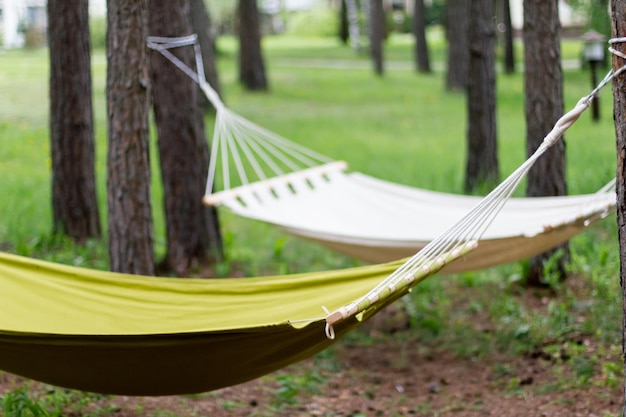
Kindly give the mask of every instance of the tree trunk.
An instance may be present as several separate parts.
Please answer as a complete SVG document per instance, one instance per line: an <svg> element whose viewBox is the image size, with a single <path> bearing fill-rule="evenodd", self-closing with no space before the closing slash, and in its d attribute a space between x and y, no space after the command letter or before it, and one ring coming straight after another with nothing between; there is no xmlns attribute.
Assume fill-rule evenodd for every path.
<svg viewBox="0 0 626 417"><path fill-rule="evenodd" d="M164 271L173 271L179 276L188 276L192 268L207 261L221 259L221 241L215 209L203 206L201 198L204 193L209 163L208 142L205 135L203 114L197 102L198 89L196 83L154 50L150 55L151 78L153 89L153 102L158 141L165 210L167 241L167 254L161 265ZM168 36L185 35L191 33L190 2L184 0L174 3L168 0L150 0L149 23L150 32ZM192 48L181 48L175 51L178 57L190 67L194 67L194 53Z"/></svg>
<svg viewBox="0 0 626 417"><path fill-rule="evenodd" d="M358 53L361 49L361 45L360 40L361 34L359 22L359 13L358 6L355 0L344 0L345 2L347 16L349 29L349 36L351 43L353 49ZM369 1L367 0L361 0L364 1Z"/></svg>
<svg viewBox="0 0 626 417"><path fill-rule="evenodd" d="M524 34L525 54L524 61L526 122L527 128L526 147L528 157L534 152L564 112L561 61L558 0L524 0ZM528 174L526 192L529 197L566 195L567 191L565 175L565 141L560 140L538 160ZM531 259L527 279L528 285L544 285L544 264L550 257L560 256L554 271L561 279L566 276L565 265L570 253L566 243L561 246ZM563 255L555 254L557 250Z"/></svg>
<svg viewBox="0 0 626 417"><path fill-rule="evenodd" d="M446 6L446 22L445 29L448 47L447 52L446 91L466 91L468 79L469 52L468 37L469 6L470 2L466 0L448 0Z"/></svg>
<svg viewBox="0 0 626 417"><path fill-rule="evenodd" d="M198 34L198 41L200 46L204 68L204 74L207 81L220 97L223 100L221 96L221 87L216 67L215 39L212 33L212 25L210 16L206 6L204 0L191 0L191 24L194 33ZM198 86L197 102L205 109L214 109L212 105Z"/></svg>
<svg viewBox="0 0 626 417"><path fill-rule="evenodd" d="M616 140L617 166L616 173L617 213L617 219L620 260L620 281L622 296L623 317L622 322L622 356L624 375L624 379L621 415L626 415L626 75L623 73L616 77L613 83L614 117ZM612 20L612 38L621 38L626 37L626 0L611 0L610 4ZM626 64L626 60L613 54L612 67L616 70ZM617 43L613 47L621 52L626 54L626 43Z"/></svg>
<svg viewBox="0 0 626 417"><path fill-rule="evenodd" d="M374 66L375 73L379 76L382 76L384 72L383 61L383 43L385 27L385 13L383 7L382 0L370 0L370 51Z"/></svg>
<svg viewBox="0 0 626 417"><path fill-rule="evenodd" d="M150 86L146 45L148 9L147 0L107 0L107 88L108 134L109 144L107 164L107 191L110 270L119 272L148 275L154 275L153 230L150 193L149 132L148 119L150 99Z"/></svg>
<svg viewBox="0 0 626 417"><path fill-rule="evenodd" d="M267 90L268 86L261 46L261 37L259 19L259 14L256 0L239 0L238 9L239 25L238 23L239 41L239 80L247 90Z"/></svg>
<svg viewBox="0 0 626 417"><path fill-rule="evenodd" d="M505 27L504 38L504 72L507 74L513 74L515 71L514 37L514 30L512 25L510 5L510 0L503 0L503 18Z"/></svg>
<svg viewBox="0 0 626 417"><path fill-rule="evenodd" d="M346 0L340 0L339 19L338 35L340 40L342 44L346 45L350 38L349 34L348 13L347 9Z"/></svg>
<svg viewBox="0 0 626 417"><path fill-rule="evenodd" d="M414 12L413 27L415 39L415 62L417 71L423 73L430 73L431 71L428 46L426 38L426 13L424 0L415 0L414 5Z"/></svg>
<svg viewBox="0 0 626 417"><path fill-rule="evenodd" d="M92 89L88 8L87 2L78 0L49 0L47 4L48 12L48 36L50 63L50 145L52 165L52 190L53 230L67 235L80 245L88 239L102 236L95 181L95 153L92 99Z"/></svg>
<svg viewBox="0 0 626 417"><path fill-rule="evenodd" d="M475 191L479 185L494 185L499 180L499 171L497 153L496 106L495 53L495 27L494 22L495 0L471 0L470 4L469 27L469 65L467 94L468 100L468 148L465 183L465 192Z"/></svg>

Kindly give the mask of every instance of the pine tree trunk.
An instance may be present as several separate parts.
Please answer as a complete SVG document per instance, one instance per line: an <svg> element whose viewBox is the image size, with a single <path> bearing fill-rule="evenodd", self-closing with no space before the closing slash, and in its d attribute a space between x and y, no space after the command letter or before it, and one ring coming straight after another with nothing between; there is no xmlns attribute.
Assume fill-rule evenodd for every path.
<svg viewBox="0 0 626 417"><path fill-rule="evenodd" d="M151 78L153 89L153 104L158 136L158 142L165 211L167 240L167 254L161 265L163 271L173 271L179 276L188 276L193 268L221 256L221 242L218 229L210 227L217 225L215 209L204 206L201 199L204 192L209 162L208 142L205 135L203 113L197 102L198 89L196 83L154 50L150 55ZM190 0L182 0L174 4L168 0L150 0L149 27L150 32L170 36L182 35L191 33ZM176 55L192 69L195 65L193 48L184 47L175 51ZM211 247L218 256L209 257L209 251ZM216 241L211 240L216 235Z"/></svg>
<svg viewBox="0 0 626 417"><path fill-rule="evenodd" d="M107 163L107 192L110 270L119 272L148 275L154 275L153 228L151 208L148 117L150 100L150 85L146 45L148 9L147 0L107 0L107 89L108 133L109 145Z"/></svg>
<svg viewBox="0 0 626 417"><path fill-rule="evenodd" d="M212 24L209 12L203 0L191 0L191 25L194 33L198 34L198 41L201 49L205 78L221 99L221 87L216 67L216 61L215 40L212 34ZM198 86L197 102L205 109L214 109L210 102Z"/></svg>
<svg viewBox="0 0 626 417"><path fill-rule="evenodd" d="M527 134L526 140L528 157L534 152L564 112L560 42L560 26L557 0L524 0L525 97ZM567 191L565 172L565 140L560 140L538 160L528 174L526 194L531 197L566 195ZM531 259L527 279L528 285L542 285L545 273L544 266L547 260L554 256L560 257L552 273L556 273L562 280L566 275L565 266L569 256L568 244L566 243L559 247Z"/></svg>
<svg viewBox="0 0 626 417"><path fill-rule="evenodd" d="M504 41L504 72L507 74L513 74L515 71L514 37L514 29L512 25L510 5L510 0L503 0L503 16L505 28Z"/></svg>
<svg viewBox="0 0 626 417"><path fill-rule="evenodd" d="M239 0L238 9L238 14L239 20L238 24L239 40L239 80L247 90L267 90L268 86L261 46L261 36L259 18L259 13L256 0Z"/></svg>
<svg viewBox="0 0 626 417"><path fill-rule="evenodd" d="M448 0L446 4L446 37L448 45L447 54L446 85L447 91L458 91L465 92L467 87L468 77L469 53L468 37L469 25L469 8L470 2L466 0Z"/></svg>
<svg viewBox="0 0 626 417"><path fill-rule="evenodd" d="M623 317L622 322L622 356L624 375L623 383L622 415L626 415L626 76L623 72L613 81L614 114L617 160L616 178L617 206L617 219L620 260L620 281L622 296ZM621 38L626 37L626 0L611 0L612 38ZM626 60L614 55L612 65L616 70L626 64ZM626 43L614 44L614 48L621 52L626 54Z"/></svg>
<svg viewBox="0 0 626 417"><path fill-rule="evenodd" d="M499 173L497 150L496 109L495 50L495 25L493 19L495 8L495 0L472 0L470 6L469 29L469 65L467 93L468 103L468 149L465 182L465 192L472 192L482 185L493 185L499 180Z"/></svg>
<svg viewBox="0 0 626 417"><path fill-rule="evenodd" d="M359 12L356 0L344 0L345 2L347 16L348 22L349 36L351 43L352 48L358 53L361 49L361 41L360 43L361 32L359 22Z"/></svg>
<svg viewBox="0 0 626 417"><path fill-rule="evenodd" d="M417 71L423 73L430 73L431 71L428 46L426 38L426 19L425 12L426 12L424 0L415 0L414 5L414 14L413 25L415 40L415 62Z"/></svg>
<svg viewBox="0 0 626 417"><path fill-rule="evenodd" d="M374 66L374 70L377 75L382 76L384 72L383 55L383 43L385 28L385 15L383 7L382 0L370 0L370 51Z"/></svg>
<svg viewBox="0 0 626 417"><path fill-rule="evenodd" d="M48 12L48 38L50 62L50 145L52 165L52 189L53 231L68 235L78 243L84 243L87 239L101 237L101 228L95 181L95 151L91 86L90 43L87 2L79 0L49 0L47 4Z"/></svg>
<svg viewBox="0 0 626 417"><path fill-rule="evenodd" d="M347 10L346 0L340 0L339 18L338 35L339 39L342 44L347 44L350 37L349 34L348 13Z"/></svg>

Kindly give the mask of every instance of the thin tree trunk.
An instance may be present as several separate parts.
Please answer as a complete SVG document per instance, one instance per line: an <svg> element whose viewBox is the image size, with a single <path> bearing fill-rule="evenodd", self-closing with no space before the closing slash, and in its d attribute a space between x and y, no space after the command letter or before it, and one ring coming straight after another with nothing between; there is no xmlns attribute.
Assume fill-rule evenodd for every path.
<svg viewBox="0 0 626 417"><path fill-rule="evenodd" d="M417 71L423 73L430 73L431 71L428 46L426 38L426 21L425 12L426 12L424 0L415 0L414 5L414 14L413 25L415 40L415 59Z"/></svg>
<svg viewBox="0 0 626 417"><path fill-rule="evenodd" d="M201 49L205 78L222 100L221 93L221 87L216 66L215 40L212 34L212 22L204 0L191 0L191 23L193 30L198 36L198 41ZM197 102L205 109L214 109L210 102L202 92L198 85L199 92L197 95Z"/></svg>
<svg viewBox="0 0 626 417"><path fill-rule="evenodd" d="M469 24L469 8L470 2L466 0L448 0L446 4L446 22L445 29L448 48L447 49L446 91L460 91L465 92L467 87L468 77L469 53L468 38Z"/></svg>
<svg viewBox="0 0 626 417"><path fill-rule="evenodd" d="M616 177L617 207L617 219L620 260L620 281L622 296L623 317L622 322L622 356L624 375L623 383L622 411L621 415L626 415L626 77L623 73L616 77L613 83L614 111L614 116L616 140L617 164ZM612 38L621 38L626 37L626 0L611 0ZM626 64L626 60L614 55L612 65L616 70ZM626 53L626 43L618 43L613 46L622 53Z"/></svg>
<svg viewBox="0 0 626 417"><path fill-rule="evenodd" d="M357 52L360 52L361 48L360 38L361 36L359 22L359 16L358 7L355 0L344 0L345 2L348 22L349 28L349 35L352 48Z"/></svg>
<svg viewBox="0 0 626 417"><path fill-rule="evenodd" d="M382 0L370 0L370 51L374 66L375 73L380 76L382 76L384 72L383 57L383 43L385 27L385 15L383 7Z"/></svg>
<svg viewBox="0 0 626 417"><path fill-rule="evenodd" d="M179 276L188 276L196 266L221 258L221 243L215 209L204 206L201 200L204 191L209 162L208 142L205 135L203 114L197 102L197 84L154 50L150 55L151 78L153 87L154 112L157 131L166 220L167 246L166 256L161 265L163 271L173 271ZM192 31L190 15L190 0L181 0L175 4L168 0L150 0L149 27L151 33L159 33L163 36L188 35ZM192 48L180 48L175 54L190 67L194 68L194 54ZM210 249L215 256L209 256Z"/></svg>
<svg viewBox="0 0 626 417"><path fill-rule="evenodd" d="M467 95L468 101L468 147L465 183L465 192L473 191L482 184L489 185L495 184L499 178L499 170L497 154L496 105L495 52L495 27L493 19L495 8L495 0L472 0L470 6L469 29L469 66Z"/></svg>
<svg viewBox="0 0 626 417"><path fill-rule="evenodd" d="M514 37L514 30L512 25L510 5L510 0L503 0L503 16L505 28L504 39L504 72L507 74L513 74L515 71Z"/></svg>
<svg viewBox="0 0 626 417"><path fill-rule="evenodd" d="M524 0L525 97L527 134L527 155L532 155L564 111L560 43L560 28L557 0ZM538 160L528 174L526 193L530 197L566 195L567 191L565 171L565 140L560 140ZM552 256L560 256L555 266L555 270L549 272L556 273L562 280L566 275L565 265L569 257L568 243L531 259L527 279L529 285L543 285L545 264Z"/></svg>
<svg viewBox="0 0 626 417"><path fill-rule="evenodd" d="M50 146L52 166L52 189L53 231L68 235L78 243L84 243L87 239L101 237L101 228L95 181L95 152L91 86L90 44L87 2L80 0L49 0L47 4L48 12L48 38L50 62Z"/></svg>
<svg viewBox="0 0 626 417"><path fill-rule="evenodd" d="M107 0L107 99L109 147L107 162L107 192L110 270L133 274L154 275L153 229L150 194L149 134L148 120L150 97L150 85L146 45L148 10L147 0Z"/></svg>
<svg viewBox="0 0 626 417"><path fill-rule="evenodd" d="M268 86L261 46L261 37L259 19L259 14L256 0L239 0L238 9L238 13L239 21L238 26L240 51L239 52L239 80L247 90L267 90Z"/></svg>
<svg viewBox="0 0 626 417"><path fill-rule="evenodd" d="M348 17L348 13L347 9L346 0L340 0L339 19L338 35L340 40L342 44L346 45L350 39Z"/></svg>

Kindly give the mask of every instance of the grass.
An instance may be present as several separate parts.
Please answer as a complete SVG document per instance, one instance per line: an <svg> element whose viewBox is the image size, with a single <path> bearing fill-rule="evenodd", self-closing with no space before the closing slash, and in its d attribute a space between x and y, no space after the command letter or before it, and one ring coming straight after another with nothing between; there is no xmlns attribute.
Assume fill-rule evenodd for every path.
<svg viewBox="0 0 626 417"><path fill-rule="evenodd" d="M271 91L263 95L244 92L235 82L236 66L232 39L225 38L219 45L222 52L219 68L227 105L246 117L286 137L332 157L349 161L352 169L397 182L442 191L461 192L465 157L465 97L444 92L442 73L417 76L408 66L402 70L389 70L383 79L375 78L368 66L328 68L308 68L307 63L315 59L367 62L367 58L339 45L333 39L307 40L275 37L265 40ZM3 56L3 69L0 73L0 86L6 97L0 104L0 132L4 140L0 156L0 168L8 195L22 195L21 199L0 202L1 227L0 241L25 242L47 233L50 225L47 120L47 52L43 50L6 52ZM614 150L609 93L605 92L602 102L603 122L595 124L585 117L568 135L568 185L571 193L593 192L614 174ZM523 80L520 74L498 77L498 123L500 164L502 176L513 170L524 158ZM95 51L93 58L98 188L100 201L105 202L104 189L106 146L106 120L104 98L105 57L102 51ZM588 73L569 71L565 75L566 108L571 108L589 89ZM391 59L408 63L411 59L410 45L406 37L398 36L390 40ZM155 203L156 235L161 237L164 231L159 204ZM154 175L155 202L159 199L158 175ZM31 220L14 222L9 220L18 213ZM433 55L441 55L442 47L437 47ZM302 61L295 66L292 56ZM210 119L207 128L210 136L212 124Z"/></svg>
<svg viewBox="0 0 626 417"><path fill-rule="evenodd" d="M348 161L351 169L399 183L446 192L461 192L464 173L466 116L464 95L445 93L442 71L420 76L411 69L411 44L405 36L393 36L385 48L389 67L383 79L374 76L365 54L358 54L332 39L266 38L264 44L270 89L268 93L246 93L236 82L235 40L220 38L219 71L227 105L241 115L273 131L331 157ZM411 332L400 337L416 338L428 348L449 350L460 357L483 357L500 352L526 353L538 347L553 355L553 346L563 346L574 360L561 362L554 370L577 378L561 377L560 385L543 390L590 384L617 385L622 371L612 362L621 337L617 238L614 218L571 240L573 279L567 284L554 283L550 290L528 294L519 285L525 266L523 262L480 272L427 280L402 302L411 314ZM106 269L106 242L93 242L78 248L65 239L50 235L51 225L49 155L47 127L47 50L8 51L1 54L0 85L4 100L0 101L0 176L4 198L0 200L0 247L5 250L62 262ZM221 212L221 220L228 260L219 268L225 276L236 268L250 276L352 266L358 262L258 223ZM607 87L601 96L601 121L593 122L587 113L567 134L567 179L570 194L594 192L616 174L611 92ZM498 126L500 169L503 178L525 159L525 136L523 76L519 73L508 76L498 74ZM93 55L98 194L105 214L106 119L104 95L105 52L96 49ZM569 109L591 89L589 73L570 68L564 72L565 108ZM320 385L317 373L281 377L276 399L293 402L302 388ZM35 408L42 403L52 416L63 400L34 398L26 390L18 389L0 397L0 405ZM164 230L155 153L153 191L157 252L164 253ZM431 32L433 59L441 69L444 54L442 33ZM564 58L575 62L579 52L578 41L563 41ZM574 334L594 340L595 351L585 350L571 340ZM502 369L503 384L519 389L519 384ZM372 343L357 331L348 341ZM211 134L213 119L207 117L207 133Z"/></svg>

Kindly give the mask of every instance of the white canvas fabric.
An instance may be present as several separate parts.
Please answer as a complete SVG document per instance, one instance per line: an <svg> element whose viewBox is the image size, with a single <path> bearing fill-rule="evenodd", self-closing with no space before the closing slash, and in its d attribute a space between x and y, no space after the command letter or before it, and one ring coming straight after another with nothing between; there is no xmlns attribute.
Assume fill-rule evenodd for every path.
<svg viewBox="0 0 626 417"><path fill-rule="evenodd" d="M483 197L459 195L423 190L385 181L360 173L345 173L339 164L329 164L323 169L304 171L299 174L244 186L214 196L222 205L238 215L266 222L294 234L317 242L340 252L370 263L385 262L411 256L437 237L479 203ZM477 249L444 269L449 272L475 270L531 257L559 245L615 210L615 191L609 186L596 193L585 195L530 198L510 198L483 234Z"/></svg>

